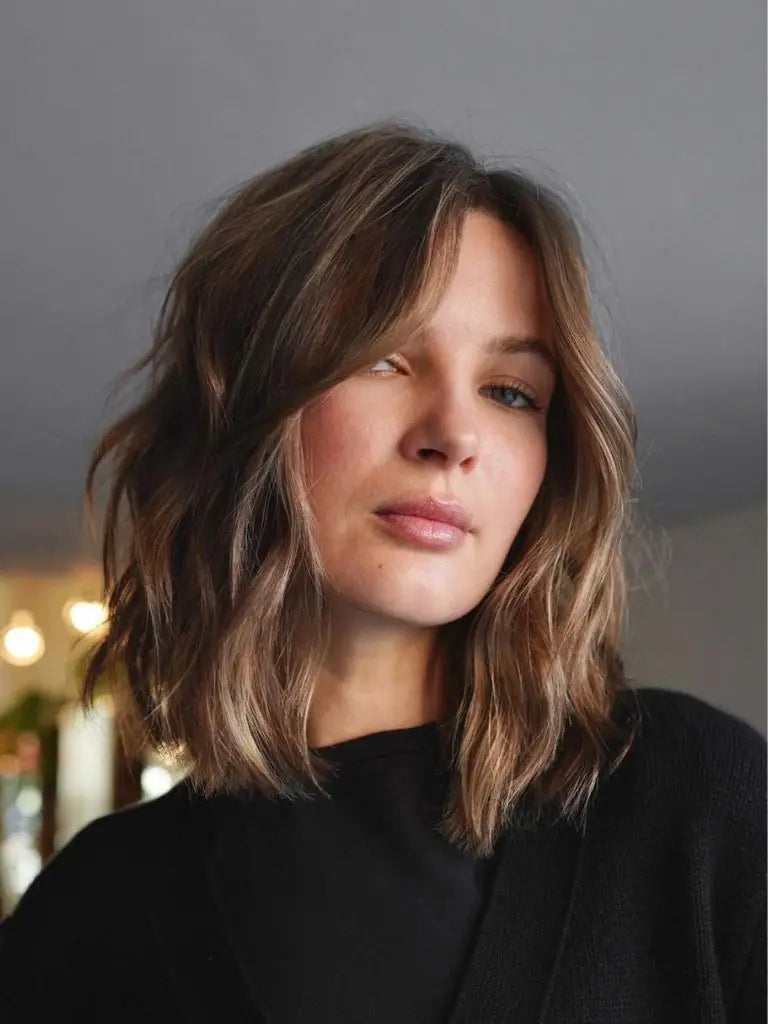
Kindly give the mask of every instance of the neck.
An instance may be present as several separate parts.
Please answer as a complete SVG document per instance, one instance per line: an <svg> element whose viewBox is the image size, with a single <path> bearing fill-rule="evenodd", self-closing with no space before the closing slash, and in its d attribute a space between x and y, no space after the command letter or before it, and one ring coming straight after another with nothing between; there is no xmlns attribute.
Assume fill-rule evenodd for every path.
<svg viewBox="0 0 768 1024"><path fill-rule="evenodd" d="M391 629L365 633L347 633L343 638L336 632L314 693L308 723L308 744L313 747L326 746L378 732L411 727L442 720L445 710L444 688L436 663L436 631L408 628L408 631Z"/></svg>

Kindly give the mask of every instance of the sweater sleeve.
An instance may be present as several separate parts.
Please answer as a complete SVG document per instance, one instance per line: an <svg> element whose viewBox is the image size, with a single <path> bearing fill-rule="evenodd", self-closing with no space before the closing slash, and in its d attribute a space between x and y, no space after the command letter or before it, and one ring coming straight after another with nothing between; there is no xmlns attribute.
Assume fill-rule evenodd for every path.
<svg viewBox="0 0 768 1024"><path fill-rule="evenodd" d="M87 972L94 945L104 940L97 914L98 903L87 886L94 873L90 852L89 834L86 830L50 860L25 891L11 915L4 919L0 931L0 982L9 1024L26 1019L45 1019L45 1014L55 1014L54 993L61 1007L82 1013L82 996L87 987Z"/></svg>
<svg viewBox="0 0 768 1024"><path fill-rule="evenodd" d="M646 720L655 728L659 755L653 766L655 778L675 779L674 821L689 821L689 833L694 840L690 851L693 880L692 890L698 907L701 985L707 999L718 1002L711 1013L729 1024L754 1024L766 1021L766 880L768 747L765 737L747 722L692 695L645 689L642 699L650 713ZM707 985L715 976L718 984Z"/></svg>
<svg viewBox="0 0 768 1024"><path fill-rule="evenodd" d="M0 1018L4 1024L74 1018L86 1024L91 1021L155 1020L150 1011L162 980L160 973L148 969L160 961L159 951L152 949L144 922L142 892L135 879L140 876L140 857L128 855L129 837L121 816L95 820L69 841L43 868L23 894L12 914L0 925L0 991L3 997Z"/></svg>
<svg viewBox="0 0 768 1024"><path fill-rule="evenodd" d="M766 876L768 795L766 791L768 770L766 738L742 722L736 722L734 726L735 739L740 756L737 760L739 770L734 773L730 794L732 811L730 839L731 853L738 851L738 856L732 855L728 861L731 882L741 876L740 891L746 891L751 898L740 904L744 925L748 929L749 941L735 995L733 1024L755 1024L766 1020L767 997L766 930L768 926Z"/></svg>
<svg viewBox="0 0 768 1024"><path fill-rule="evenodd" d="M755 1024L759 1021L765 1021L768 997L767 988L767 980L768 972L766 942L766 921L765 906L758 917L753 938L738 997L734 1020L734 1024Z"/></svg>

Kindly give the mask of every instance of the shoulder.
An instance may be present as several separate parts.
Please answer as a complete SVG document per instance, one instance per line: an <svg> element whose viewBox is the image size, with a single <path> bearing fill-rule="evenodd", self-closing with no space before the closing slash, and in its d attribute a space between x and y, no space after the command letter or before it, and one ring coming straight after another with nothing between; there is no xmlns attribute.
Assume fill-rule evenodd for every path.
<svg viewBox="0 0 768 1024"><path fill-rule="evenodd" d="M78 906L81 912L91 910L95 913L105 906L105 893L129 893L134 883L141 884L163 856L165 838L173 835L179 826L184 805L188 799L187 786L182 782L162 797L123 808L93 820L72 837L47 863L21 898L13 917L19 919L33 913L43 902L50 913L52 906L67 903Z"/></svg>
<svg viewBox="0 0 768 1024"><path fill-rule="evenodd" d="M644 722L652 729L664 731L666 727L672 727L678 736L681 727L688 736L698 735L717 736L742 747L746 744L755 752L765 748L766 740L754 727L741 718L699 697L683 691L660 687L637 687L632 690L636 697Z"/></svg>
<svg viewBox="0 0 768 1024"><path fill-rule="evenodd" d="M135 951L150 942L153 905L174 856L172 837L178 837L181 815L188 796L183 782L160 798L116 811L86 825L49 860L22 896L12 914L0 923L0 978L2 982L43 969L64 978L81 976L86 964L91 972L123 960L128 972Z"/></svg>
<svg viewBox="0 0 768 1024"><path fill-rule="evenodd" d="M733 816L754 814L766 788L766 739L751 725L741 718L695 695L660 687L642 687L634 690L639 728L634 751L635 767L644 782L654 782L654 800L667 796L675 805L682 799L712 803L713 799L728 799L728 813Z"/></svg>
<svg viewBox="0 0 768 1024"><path fill-rule="evenodd" d="M765 915L766 879L765 875L768 787L765 737L743 719L693 695L657 686L634 689L637 735L628 755L602 784L595 806L596 827L625 861L636 863L638 872L669 871L680 883L702 888L719 922L741 915L741 922L731 921L733 933L750 922L758 932Z"/></svg>
<svg viewBox="0 0 768 1024"><path fill-rule="evenodd" d="M748 722L696 696L663 688L637 688L629 695L636 724L635 740L625 758L601 779L590 811L594 827L627 856L642 856L669 864L671 859L686 859L689 871L694 863L727 897L741 887L745 890L737 895L750 902L765 892L766 810L768 803L766 739Z"/></svg>
<svg viewBox="0 0 768 1024"><path fill-rule="evenodd" d="M603 878L623 878L619 899L638 898L638 919L651 913L659 933L675 934L676 955L685 956L693 935L697 936L696 969L718 976L731 1005L740 999L742 1006L764 1005L765 979L767 767L765 737L743 719L693 695L658 687L635 688L628 696L638 730L629 753L600 784L590 811L589 846L591 860Z"/></svg>
<svg viewBox="0 0 768 1024"><path fill-rule="evenodd" d="M53 1019L61 1014L85 1021L93 1020L95 1007L99 1007L99 1019L153 1021L168 1018L174 1000L163 965L168 955L157 926L168 917L164 894L190 847L186 841L185 814L192 794L183 782L164 796L105 815L84 827L50 859L22 896L12 914L0 922L0 984L9 1021Z"/></svg>
<svg viewBox="0 0 768 1024"><path fill-rule="evenodd" d="M766 740L750 723L694 695L660 687L641 687L622 695L632 705L630 713L636 724L636 736L628 754L601 783L596 795L599 812L633 824L647 823L649 837L666 829L668 834L680 835L682 829L695 830L710 842L742 842L758 853L765 844L766 824Z"/></svg>

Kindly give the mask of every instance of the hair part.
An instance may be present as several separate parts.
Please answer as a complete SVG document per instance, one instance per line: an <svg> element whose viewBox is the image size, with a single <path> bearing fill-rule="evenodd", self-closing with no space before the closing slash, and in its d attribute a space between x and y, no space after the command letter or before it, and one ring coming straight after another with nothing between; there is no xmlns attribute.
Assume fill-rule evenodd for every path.
<svg viewBox="0 0 768 1024"><path fill-rule="evenodd" d="M559 370L547 425L549 457L544 482L491 589L471 612L438 632L450 712L440 728L442 749L454 772L441 828L448 841L487 857L501 828L518 812L551 808L573 820L584 814L602 772L614 770L630 749L637 726L623 699L633 694L618 650L627 589L622 548L629 533L637 428L631 401L601 347L577 222L565 199L517 167L485 167L464 145L400 120L370 124L312 146L238 187L193 243L171 277L148 353L117 381L150 369L146 394L99 438L85 482L86 512L95 530L95 476L102 464L112 471L100 543L109 629L88 657L82 696L88 707L101 680L109 679L118 698L124 737L179 754L193 785L206 795L255 787L266 795L293 798L322 791L331 767L307 746L307 717L328 642L323 566L315 537L300 441L301 411L333 385L390 353L391 337L416 329L435 307L455 266L462 223L470 209L490 212L521 233L535 253L551 308Z"/></svg>

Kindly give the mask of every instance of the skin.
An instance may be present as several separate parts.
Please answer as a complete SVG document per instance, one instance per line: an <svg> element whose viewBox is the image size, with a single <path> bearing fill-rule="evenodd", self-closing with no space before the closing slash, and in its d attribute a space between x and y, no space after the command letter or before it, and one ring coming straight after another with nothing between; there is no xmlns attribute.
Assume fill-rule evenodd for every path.
<svg viewBox="0 0 768 1024"><path fill-rule="evenodd" d="M335 386L304 410L302 440L309 467L311 505L318 522L320 548L330 580L331 649L311 704L308 726L309 746L324 746L376 732L405 728L441 719L444 707L442 682L429 668L439 628L471 611L490 589L544 479L547 457L546 419L556 381L554 369L532 352L490 354L484 347L496 335L539 337L554 356L551 314L533 254L521 235L488 213L472 210L464 220L456 269L425 337L397 339L393 363L386 358ZM423 549L390 533L373 510L403 494L425 494L461 501L473 521L460 547L448 550ZM542 409L533 408L512 386L531 392Z"/></svg>

